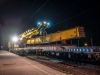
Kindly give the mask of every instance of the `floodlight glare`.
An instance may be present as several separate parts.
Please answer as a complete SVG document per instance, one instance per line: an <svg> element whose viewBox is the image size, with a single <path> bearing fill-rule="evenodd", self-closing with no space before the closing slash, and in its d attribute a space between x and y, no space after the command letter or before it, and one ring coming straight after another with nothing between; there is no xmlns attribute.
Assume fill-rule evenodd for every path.
<svg viewBox="0 0 100 75"><path fill-rule="evenodd" d="M13 37L12 40L13 42L17 42L18 40L18 38L17 37Z"/></svg>
<svg viewBox="0 0 100 75"><path fill-rule="evenodd" d="M21 41L23 38L20 38Z"/></svg>
<svg viewBox="0 0 100 75"><path fill-rule="evenodd" d="M50 27L50 23L47 23L47 27Z"/></svg>
<svg viewBox="0 0 100 75"><path fill-rule="evenodd" d="M47 25L50 25L50 23L47 23Z"/></svg>
<svg viewBox="0 0 100 75"><path fill-rule="evenodd" d="M38 22L38 25L40 25L40 22Z"/></svg>
<svg viewBox="0 0 100 75"><path fill-rule="evenodd" d="M46 24L46 22L42 22L45 24Z"/></svg>

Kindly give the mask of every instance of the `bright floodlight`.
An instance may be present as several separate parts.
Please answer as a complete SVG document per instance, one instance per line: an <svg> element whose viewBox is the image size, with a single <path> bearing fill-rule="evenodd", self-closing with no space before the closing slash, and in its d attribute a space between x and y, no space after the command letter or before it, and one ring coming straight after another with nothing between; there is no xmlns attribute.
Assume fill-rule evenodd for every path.
<svg viewBox="0 0 100 75"><path fill-rule="evenodd" d="M38 22L37 26L41 26L43 24L40 22Z"/></svg>
<svg viewBox="0 0 100 75"><path fill-rule="evenodd" d="M17 37L13 37L12 40L13 42L17 42L18 40L18 38Z"/></svg>
<svg viewBox="0 0 100 75"><path fill-rule="evenodd" d="M38 25L40 25L40 22L38 22Z"/></svg>
<svg viewBox="0 0 100 75"><path fill-rule="evenodd" d="M46 22L42 22L45 24L46 24Z"/></svg>
<svg viewBox="0 0 100 75"><path fill-rule="evenodd" d="M47 23L47 26L50 27L50 23Z"/></svg>
<svg viewBox="0 0 100 75"><path fill-rule="evenodd" d="M47 25L50 25L50 23L47 23Z"/></svg>

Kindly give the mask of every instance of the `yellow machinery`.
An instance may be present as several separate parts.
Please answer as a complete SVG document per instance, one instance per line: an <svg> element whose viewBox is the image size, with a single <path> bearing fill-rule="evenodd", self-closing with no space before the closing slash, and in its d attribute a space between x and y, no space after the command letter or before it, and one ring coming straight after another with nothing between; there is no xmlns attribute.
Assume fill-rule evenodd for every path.
<svg viewBox="0 0 100 75"><path fill-rule="evenodd" d="M53 42L64 40L72 39L76 38L85 37L84 28L85 27L77 27L62 31L53 33L51 34L46 34L45 32L45 35L43 35L45 31L45 29L49 27L49 23L45 22L40 22L42 23L38 23L38 27L37 28L33 28L25 32L20 35L19 36L19 40L20 40L19 44L23 45L25 47L26 44L39 44ZM32 38L32 36L40 34L41 36L34 38ZM11 44L10 42L10 44L9 47Z"/></svg>
<svg viewBox="0 0 100 75"><path fill-rule="evenodd" d="M62 40L63 40L67 39L65 40L76 38L85 37L84 27L76 27L71 29L70 29L58 32L50 34L48 34L45 36L41 36L34 38L32 38L26 41L28 42L25 44L40 44L45 43L54 42Z"/></svg>
<svg viewBox="0 0 100 75"><path fill-rule="evenodd" d="M25 48L26 42L27 40L31 38L33 37L31 36L38 35L40 32L40 35L43 35L45 31L45 29L49 27L49 23L48 23L44 21L43 22L39 22L38 25L38 27L37 28L33 28L25 32L18 36L20 37L18 37L19 43L18 41L17 45L21 46L19 45L24 45ZM10 41L8 43L8 48L14 47L14 44L16 43L14 43ZM45 32L45 34L46 34L46 33Z"/></svg>
<svg viewBox="0 0 100 75"><path fill-rule="evenodd" d="M31 38L32 38L32 36L40 34L41 35L47 34L46 33L45 29L49 27L49 23L48 23L44 21L43 22L39 22L38 25L38 27L37 28L33 28L25 32L20 35L19 36L19 46L22 45L25 47L26 45L27 40Z"/></svg>
<svg viewBox="0 0 100 75"><path fill-rule="evenodd" d="M45 29L49 27L49 23L43 22L39 23L38 22L38 27L37 28L33 28L25 32L20 35L19 36L20 40L23 40L23 38L28 38L28 39L35 35L38 35L39 33L42 34L44 34L42 33L46 30Z"/></svg>

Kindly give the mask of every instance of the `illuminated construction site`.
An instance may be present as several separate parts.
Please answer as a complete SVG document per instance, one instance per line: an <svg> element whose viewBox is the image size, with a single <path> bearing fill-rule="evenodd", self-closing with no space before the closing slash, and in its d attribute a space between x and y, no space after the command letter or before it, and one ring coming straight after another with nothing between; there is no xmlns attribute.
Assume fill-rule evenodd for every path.
<svg viewBox="0 0 100 75"><path fill-rule="evenodd" d="M25 32L20 35L19 34L19 39L17 45L14 45L17 43L13 43L9 42L9 51L14 52L12 53L16 53L20 55L22 54L23 55L28 53L31 52L36 54L38 52L40 55L60 58L64 59L79 60L89 60L87 59L91 60L89 59L94 60L100 60L100 58L99 47L77 47L76 45L72 45L68 46L66 43L66 40L72 39L76 39L85 37L84 27L80 27L80 26L73 28L57 32L51 34L47 34L47 31L46 33L45 29L50 27L49 23L43 22L40 23L39 22L37 28L33 28ZM48 43L56 42L58 41L60 41L63 43L59 44L50 44ZM20 45L23 45L23 47L18 46ZM32 44L34 46L28 46ZM32 37L35 36L37 37ZM36 36L37 35L39 36ZM46 45L43 45L44 44Z"/></svg>
<svg viewBox="0 0 100 75"><path fill-rule="evenodd" d="M51 34L47 34L47 31L46 33L45 29L50 27L50 24L45 22L42 22L38 23L38 24L37 28L33 28L25 32L20 35L19 36L18 40L19 38L19 44L23 42L25 43L23 44L29 44L27 45L32 44L40 44L53 42L65 40L78 38L85 37L84 27L77 27L65 30L57 32ZM38 37L32 38L33 36L37 35L40 34ZM7 46L10 47L10 46L11 45Z"/></svg>

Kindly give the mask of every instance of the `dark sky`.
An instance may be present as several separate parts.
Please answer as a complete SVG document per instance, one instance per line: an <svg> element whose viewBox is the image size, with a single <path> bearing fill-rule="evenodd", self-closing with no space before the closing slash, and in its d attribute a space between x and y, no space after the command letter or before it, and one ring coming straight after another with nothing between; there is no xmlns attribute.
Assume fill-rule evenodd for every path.
<svg viewBox="0 0 100 75"><path fill-rule="evenodd" d="M96 43L100 42L100 26L99 28L100 22L100 4L99 0L0 0L0 19L1 31L0 35L2 38L2 44L4 44L9 40L11 36L16 35L18 35L27 30L31 28L36 27L37 22L40 21L45 21L50 22L51 26L48 30L47 28L47 32L50 33L57 32L55 31L67 29L78 26L84 26L85 28L86 37L87 39L85 41L90 39L91 36L94 40L95 45L99 45Z"/></svg>

